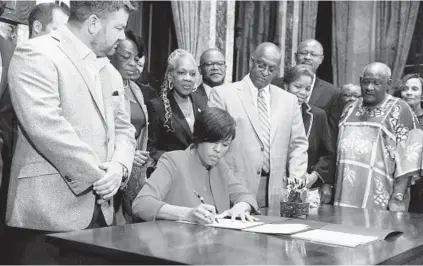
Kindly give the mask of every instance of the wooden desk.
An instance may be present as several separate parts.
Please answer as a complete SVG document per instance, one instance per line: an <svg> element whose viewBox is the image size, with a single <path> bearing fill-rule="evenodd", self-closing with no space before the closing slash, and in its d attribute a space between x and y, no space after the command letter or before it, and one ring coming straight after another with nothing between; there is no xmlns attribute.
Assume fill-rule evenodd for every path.
<svg viewBox="0 0 423 266"><path fill-rule="evenodd" d="M198 225L186 224L167 221L160 221L97 229L47 235L47 241L62 248L69 248L110 259L110 263L135 264L251 264L330 264L334 265L345 264L394 264L419 263L419 258L423 253L423 215L416 214L327 206L312 210L308 219L333 223L378 228L396 229L405 232L394 239L380 241L356 248L351 248L323 245L282 236L267 235L224 229L211 228ZM269 210L266 214L272 215L277 214Z"/></svg>

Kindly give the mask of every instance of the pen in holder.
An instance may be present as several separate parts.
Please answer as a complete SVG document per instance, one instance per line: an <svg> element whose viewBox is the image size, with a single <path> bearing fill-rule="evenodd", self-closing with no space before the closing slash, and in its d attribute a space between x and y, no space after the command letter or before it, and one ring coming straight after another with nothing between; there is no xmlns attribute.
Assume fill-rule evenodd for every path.
<svg viewBox="0 0 423 266"><path fill-rule="evenodd" d="M309 211L309 204L306 199L307 199L307 190L306 185L304 180L296 178L287 178L287 190L288 194L287 194L285 199L280 202L280 215L283 217L298 218L299 216L308 215Z"/></svg>

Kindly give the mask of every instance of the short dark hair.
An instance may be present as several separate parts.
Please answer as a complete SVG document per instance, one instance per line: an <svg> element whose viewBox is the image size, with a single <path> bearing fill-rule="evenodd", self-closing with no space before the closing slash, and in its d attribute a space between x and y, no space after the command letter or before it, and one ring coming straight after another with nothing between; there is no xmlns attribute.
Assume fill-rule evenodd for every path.
<svg viewBox="0 0 423 266"><path fill-rule="evenodd" d="M70 12L69 21L73 21L83 23L87 18L93 14L97 15L100 18L106 18L107 14L113 12L118 11L123 8L129 13L136 9L137 5L135 2L126 0L116 0L112 1L70 1Z"/></svg>
<svg viewBox="0 0 423 266"><path fill-rule="evenodd" d="M216 142L228 140L232 140L235 138L236 130L236 123L233 117L226 111L222 109L215 107L209 107L201 111L201 112L197 117L194 124L193 140L194 146L204 142Z"/></svg>
<svg viewBox="0 0 423 266"><path fill-rule="evenodd" d="M135 43L136 46L138 50L138 57L140 58L144 56L145 54L145 48L144 43L141 37L140 37L133 32L134 31L130 29L126 29L125 31L125 35L127 39Z"/></svg>
<svg viewBox="0 0 423 266"><path fill-rule="evenodd" d="M53 17L53 10L57 8L58 9L62 10L63 12L69 16L70 12L70 11L69 7L63 2L59 2L57 1L53 3L42 3L35 6L31 11L28 17L28 21L29 35L31 38L32 34L33 24L36 20L40 22L42 26L42 29L45 30L46 26L52 21Z"/></svg>
<svg viewBox="0 0 423 266"><path fill-rule="evenodd" d="M314 75L309 66L301 64L295 66L287 68L284 72L284 76L283 80L285 84L290 84L301 76L305 75L306 76L310 76L313 80L314 76Z"/></svg>

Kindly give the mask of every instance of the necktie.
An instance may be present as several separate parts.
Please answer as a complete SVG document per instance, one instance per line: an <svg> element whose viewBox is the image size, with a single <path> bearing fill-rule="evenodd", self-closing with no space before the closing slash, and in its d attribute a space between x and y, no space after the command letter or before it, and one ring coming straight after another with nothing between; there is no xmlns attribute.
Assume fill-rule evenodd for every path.
<svg viewBox="0 0 423 266"><path fill-rule="evenodd" d="M268 173L270 170L270 121L268 113L268 108L265 100L264 93L264 89L259 89L257 102L258 106L258 111L259 119L261 127L261 138L263 143L264 153L263 170Z"/></svg>

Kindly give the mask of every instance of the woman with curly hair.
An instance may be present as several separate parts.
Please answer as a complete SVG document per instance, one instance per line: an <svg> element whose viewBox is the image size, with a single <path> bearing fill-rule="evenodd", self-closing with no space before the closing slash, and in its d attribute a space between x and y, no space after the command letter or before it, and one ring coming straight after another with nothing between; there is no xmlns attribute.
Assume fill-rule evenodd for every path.
<svg viewBox="0 0 423 266"><path fill-rule="evenodd" d="M169 55L167 68L161 88L160 96L148 102L148 111L150 119L149 132L148 148L150 155L156 162L163 153L169 151L186 149L193 142L193 127L195 119L199 114L207 105L207 98L205 98L193 93L195 83L197 76L197 66L194 57L188 52L181 49L177 49Z"/></svg>

